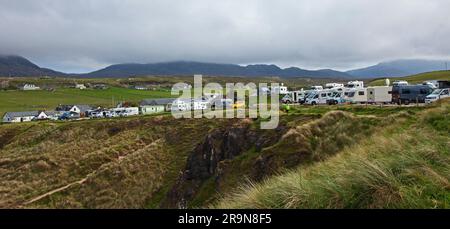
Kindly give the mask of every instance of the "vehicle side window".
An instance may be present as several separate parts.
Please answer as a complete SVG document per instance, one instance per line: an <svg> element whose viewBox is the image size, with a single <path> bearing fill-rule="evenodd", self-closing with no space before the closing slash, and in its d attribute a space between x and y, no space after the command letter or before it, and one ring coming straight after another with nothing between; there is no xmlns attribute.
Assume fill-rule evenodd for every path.
<svg viewBox="0 0 450 229"><path fill-rule="evenodd" d="M326 93L322 93L321 96L322 97L326 97Z"/></svg>
<svg viewBox="0 0 450 229"><path fill-rule="evenodd" d="M365 94L364 91L360 91L359 90L358 95L364 95Z"/></svg>
<svg viewBox="0 0 450 229"><path fill-rule="evenodd" d="M449 91L447 90L442 90L444 91L440 94L443 95L448 95L449 93Z"/></svg>
<svg viewBox="0 0 450 229"><path fill-rule="evenodd" d="M429 94L429 90L425 89L420 89L420 92L418 93L423 94Z"/></svg>
<svg viewBox="0 0 450 229"><path fill-rule="evenodd" d="M315 95L314 98L317 99L319 95Z"/></svg>
<svg viewBox="0 0 450 229"><path fill-rule="evenodd" d="M410 94L411 93L410 89L402 89L402 94Z"/></svg>

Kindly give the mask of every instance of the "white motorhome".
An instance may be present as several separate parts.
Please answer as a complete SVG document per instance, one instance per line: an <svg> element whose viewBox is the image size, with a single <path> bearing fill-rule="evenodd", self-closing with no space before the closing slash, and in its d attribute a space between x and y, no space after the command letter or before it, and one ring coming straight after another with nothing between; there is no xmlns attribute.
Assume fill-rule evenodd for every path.
<svg viewBox="0 0 450 229"><path fill-rule="evenodd" d="M365 82L361 81L355 80L357 81L349 81L346 86L346 88L358 89L363 88L364 88L364 83Z"/></svg>
<svg viewBox="0 0 450 229"><path fill-rule="evenodd" d="M303 100L307 92L308 91L301 90L299 91L292 91L287 94L283 97L281 101L284 103L299 103L301 99L302 100Z"/></svg>
<svg viewBox="0 0 450 229"><path fill-rule="evenodd" d="M435 89L430 95L426 96L425 101L425 103L429 103L428 104L436 101L440 99L446 98L450 97L450 89L448 88L444 88L446 89Z"/></svg>
<svg viewBox="0 0 450 229"><path fill-rule="evenodd" d="M336 83L327 83L326 85L325 83L325 88L328 89L343 88L344 86L344 84Z"/></svg>
<svg viewBox="0 0 450 229"><path fill-rule="evenodd" d="M305 101L305 104L311 105L326 104L327 104L327 100L333 96L335 91L333 90L327 89L329 90L319 90L315 91L308 96Z"/></svg>
<svg viewBox="0 0 450 229"><path fill-rule="evenodd" d="M277 93L283 95L284 95L288 94L288 90L287 86L284 86L284 83L281 83L281 85L276 87L271 87L272 92Z"/></svg>
<svg viewBox="0 0 450 229"><path fill-rule="evenodd" d="M391 103L392 101L392 86L375 86L371 87L368 87L367 90L367 102L370 103Z"/></svg>
<svg viewBox="0 0 450 229"><path fill-rule="evenodd" d="M313 91L319 90L323 90L323 87L321 86L311 86L310 90Z"/></svg>

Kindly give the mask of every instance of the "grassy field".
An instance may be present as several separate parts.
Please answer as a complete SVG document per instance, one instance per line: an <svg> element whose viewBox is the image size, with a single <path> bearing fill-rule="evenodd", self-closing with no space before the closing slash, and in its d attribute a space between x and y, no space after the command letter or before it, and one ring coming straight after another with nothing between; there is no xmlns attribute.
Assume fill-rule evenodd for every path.
<svg viewBox="0 0 450 229"><path fill-rule="evenodd" d="M53 110L58 104L86 104L104 106L114 106L113 102L116 104L121 101L139 102L140 100L148 98L164 98L171 97L169 90L137 90L125 88L112 87L104 90L83 90L68 88L60 88L53 91L42 90L36 91L22 91L16 90L4 91L0 91L0 116L9 111L45 110Z"/></svg>
<svg viewBox="0 0 450 229"><path fill-rule="evenodd" d="M437 71L433 72L430 72L404 77L389 78L392 84L395 80L405 80L407 81L411 84L419 84L427 80L446 80L450 81L450 71ZM370 86L380 86L385 85L385 78L381 78L383 79L378 79L374 80L369 83Z"/></svg>

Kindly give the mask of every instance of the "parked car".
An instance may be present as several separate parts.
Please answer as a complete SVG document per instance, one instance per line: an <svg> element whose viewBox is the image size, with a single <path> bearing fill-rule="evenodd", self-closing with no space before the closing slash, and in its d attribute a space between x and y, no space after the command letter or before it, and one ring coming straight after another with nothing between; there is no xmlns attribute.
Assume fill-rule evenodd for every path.
<svg viewBox="0 0 450 229"><path fill-rule="evenodd" d="M450 92L449 94L450 89L448 88L444 89L435 89L430 95L426 96L425 101L425 102L429 104L430 103L437 101L437 100L450 97Z"/></svg>

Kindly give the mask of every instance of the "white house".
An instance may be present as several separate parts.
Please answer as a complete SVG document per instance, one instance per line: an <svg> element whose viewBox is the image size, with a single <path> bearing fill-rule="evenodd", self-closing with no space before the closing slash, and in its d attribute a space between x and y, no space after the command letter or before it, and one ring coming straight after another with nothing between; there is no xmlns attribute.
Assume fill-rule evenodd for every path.
<svg viewBox="0 0 450 229"><path fill-rule="evenodd" d="M40 87L38 87L33 84L26 84L20 88L23 90L40 90Z"/></svg>
<svg viewBox="0 0 450 229"><path fill-rule="evenodd" d="M34 120L39 114L39 112L37 111L26 111L24 112L7 112L3 117L3 122L9 123L24 122L28 122Z"/></svg>
<svg viewBox="0 0 450 229"><path fill-rule="evenodd" d="M53 120L58 120L58 119L62 114L61 112L57 111L40 111L38 115L36 117L37 120L44 120L48 119Z"/></svg>
<svg viewBox="0 0 450 229"><path fill-rule="evenodd" d="M141 114L150 114L162 112L170 110L173 102L176 99L170 98L164 98L160 99L145 99L141 101L140 106L140 110Z"/></svg>

